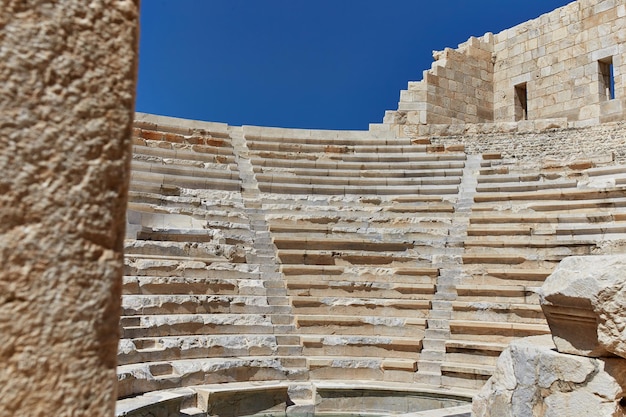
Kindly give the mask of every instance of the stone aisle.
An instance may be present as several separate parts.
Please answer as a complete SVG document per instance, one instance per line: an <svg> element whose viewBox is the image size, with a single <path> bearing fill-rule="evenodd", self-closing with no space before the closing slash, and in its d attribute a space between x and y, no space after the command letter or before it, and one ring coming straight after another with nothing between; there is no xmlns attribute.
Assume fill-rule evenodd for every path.
<svg viewBox="0 0 626 417"><path fill-rule="evenodd" d="M279 268L277 249L272 240L268 224L265 217L261 195L259 188L249 156L249 150L244 135L242 127L230 127L230 133L233 147L242 182L242 197L254 237L252 242L254 253L246 253L246 261L251 264L258 264L265 289L268 304L272 307L271 321L274 327L274 332L278 346L279 360L290 376L299 379L297 375L305 376L307 372L306 360L302 355L302 347L300 339L295 328L295 322L288 296L284 277Z"/></svg>
<svg viewBox="0 0 626 417"><path fill-rule="evenodd" d="M452 316L452 301L456 299L457 293L456 287L461 281L464 245L477 186L477 179L482 158L480 155L468 155L463 172L457 200L454 206L454 214L445 246L446 253L433 258L433 266L439 269L439 273L436 283L436 291L433 297L423 341L423 347L418 364L417 382L428 384L449 386L443 375L445 371L446 343L451 338L450 325L450 320Z"/></svg>

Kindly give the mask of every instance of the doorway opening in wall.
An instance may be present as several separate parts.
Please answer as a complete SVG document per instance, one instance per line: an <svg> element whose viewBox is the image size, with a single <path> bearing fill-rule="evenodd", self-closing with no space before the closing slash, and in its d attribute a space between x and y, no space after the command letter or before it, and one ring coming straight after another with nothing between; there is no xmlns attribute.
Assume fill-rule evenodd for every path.
<svg viewBox="0 0 626 417"><path fill-rule="evenodd" d="M515 92L515 121L526 120L528 119L527 94L527 83L517 84L514 88Z"/></svg>
<svg viewBox="0 0 626 417"><path fill-rule="evenodd" d="M599 72L600 90L601 101L611 100L615 98L615 88L614 69L612 57L608 57L598 61Z"/></svg>

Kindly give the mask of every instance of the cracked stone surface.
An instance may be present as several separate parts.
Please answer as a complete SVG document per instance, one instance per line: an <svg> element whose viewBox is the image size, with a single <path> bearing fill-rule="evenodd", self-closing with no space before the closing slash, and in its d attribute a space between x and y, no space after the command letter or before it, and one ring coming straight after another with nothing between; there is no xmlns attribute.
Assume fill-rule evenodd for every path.
<svg viewBox="0 0 626 417"><path fill-rule="evenodd" d="M595 357L616 355L626 359L626 318L623 313L626 309L626 257L621 255L570 257L563 260L554 272L548 277L540 290L541 304L551 330L555 344L559 352Z"/></svg>
<svg viewBox="0 0 626 417"><path fill-rule="evenodd" d="M472 417L551 417L574 416L615 417L626 416L626 412L620 403L626 384L626 362L619 358L590 358L557 352L550 335L544 335L525 338L514 341L502 354L498 360L494 374L473 400Z"/></svg>
<svg viewBox="0 0 626 417"><path fill-rule="evenodd" d="M0 413L4 416L112 416L116 397L116 361L123 261L124 222L129 174L130 145L134 103L137 53L138 0L107 0L93 1L1 0L0 5L0 186L0 362Z"/></svg>

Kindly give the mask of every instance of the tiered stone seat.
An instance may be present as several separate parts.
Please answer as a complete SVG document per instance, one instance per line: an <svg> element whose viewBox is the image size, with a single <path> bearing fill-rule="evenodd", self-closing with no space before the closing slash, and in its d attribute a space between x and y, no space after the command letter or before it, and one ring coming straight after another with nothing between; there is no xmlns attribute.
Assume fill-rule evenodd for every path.
<svg viewBox="0 0 626 417"><path fill-rule="evenodd" d="M260 191L285 194L360 195L368 194L379 195L448 195L457 193L460 172L465 156L462 152L434 153L429 151L429 146L412 143L409 139L371 139L366 132L300 131L285 129L272 130L249 128L245 132Z"/></svg>
<svg viewBox="0 0 626 417"><path fill-rule="evenodd" d="M617 241L624 238L623 189L619 186L606 188L588 188L583 180L602 174L613 175L623 171L614 167L573 170L569 167L531 170L523 169L519 174L511 173L502 160L493 157L484 161L478 180L477 192L467 233L463 258L465 275L457 286L457 298L452 302L451 339L446 342L446 361L441 369L449 384L468 387L479 387L490 375L498 355L512 338L549 333L543 314L539 306L536 291L560 261L566 256L591 254L600 242Z"/></svg>
<svg viewBox="0 0 626 417"><path fill-rule="evenodd" d="M402 139L371 139L362 133L350 132L244 129L245 135L271 232L280 262L311 377L315 379L346 379L346 368L355 379L414 382L422 339L438 272L431 259L443 251L454 208L451 202L457 193L465 158L462 152L429 152L429 146Z"/></svg>
<svg viewBox="0 0 626 417"><path fill-rule="evenodd" d="M626 234L625 168L575 164L538 168L512 164L494 155L466 155L462 146L431 145L427 139L377 138L367 132L312 131L268 128L236 128L207 124L211 129L173 128L143 122L137 124L129 203L118 376L120 396L127 397L160 391L155 401L174 401L179 409L207 411L202 391L209 383L220 392L235 390L240 397L256 383L277 388L277 408L292 395L286 382L343 384L347 380L443 387L465 393L479 388L492 373L497 356L513 338L549 333L535 291L565 256L621 250ZM193 391L176 391L189 385Z"/></svg>
<svg viewBox="0 0 626 417"><path fill-rule="evenodd" d="M255 233L241 194L241 181L227 125L209 125L214 130L180 129L138 122L135 132L127 236L125 245L126 263L123 291L118 377L120 397L160 390L201 384L256 380L284 380L297 373L302 364L280 359L299 351L274 318L289 313L290 306L275 305L264 284L254 245Z"/></svg>

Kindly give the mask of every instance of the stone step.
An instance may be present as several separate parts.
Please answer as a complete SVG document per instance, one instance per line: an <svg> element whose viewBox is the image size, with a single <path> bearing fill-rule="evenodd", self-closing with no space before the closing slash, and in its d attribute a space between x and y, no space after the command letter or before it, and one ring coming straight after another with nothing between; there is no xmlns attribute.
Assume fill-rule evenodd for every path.
<svg viewBox="0 0 626 417"><path fill-rule="evenodd" d="M234 278L200 277L168 277L136 276L124 276L122 290L124 295L139 294L149 295L152 294L191 294L195 295L206 294L219 294L224 296L240 294L242 289L246 289L250 285L242 285L242 281L248 281L259 277L254 275L250 278L240 277L241 273L236 273ZM262 281L258 280L256 286L262 289ZM245 295L255 295L251 292ZM257 295L263 295L259 292Z"/></svg>
<svg viewBox="0 0 626 417"><path fill-rule="evenodd" d="M122 316L143 315L178 314L269 314L287 314L290 309L286 306L276 306L270 305L267 297L263 295L226 295L222 294L216 295L180 294L182 295L126 295L122 301Z"/></svg>
<svg viewBox="0 0 626 417"><path fill-rule="evenodd" d="M495 365L482 365L474 362L466 363L449 362L445 361L441 366L442 375L452 375L450 374L459 375L466 375L472 379L477 379L485 381L492 375L495 369Z"/></svg>
<svg viewBox="0 0 626 417"><path fill-rule="evenodd" d="M478 354L493 357L498 357L500 354L508 345L503 343L496 343L485 341L458 340L454 339L450 339L445 342L445 348L447 353L462 352L475 352Z"/></svg>
<svg viewBox="0 0 626 417"><path fill-rule="evenodd" d="M202 215L204 220L209 223L214 221L242 219L249 220L242 200L237 194L226 192L221 197L219 191L215 193L217 195L209 202L194 196L189 197L185 196L166 196L159 194L131 191L129 194L129 207L138 211L153 213L184 214L189 216Z"/></svg>
<svg viewBox="0 0 626 417"><path fill-rule="evenodd" d="M341 316L331 317L324 315L296 315L296 324L299 330L302 335L313 334L351 335L370 336L402 336L404 337L413 336L421 340L426 324L426 320L422 318L389 318L374 316Z"/></svg>
<svg viewBox="0 0 626 417"><path fill-rule="evenodd" d="M439 216L435 219L427 218L416 221L412 216L381 216L377 218L370 217L365 219L353 218L352 222L347 216L316 217L305 215L297 215L296 219L284 220L280 218L269 219L270 230L277 240L279 234L308 234L313 239L320 239L329 234L335 236L327 236L328 239L348 239L357 241L388 240L399 242L408 240L412 234L419 233L425 234L431 232L432 237L446 235L449 227L449 222L445 216ZM402 229L403 233L398 233L398 229Z"/></svg>
<svg viewBox="0 0 626 417"><path fill-rule="evenodd" d="M266 315L250 314L177 314L163 315L149 315L122 317L120 323L122 338L139 338L186 335L229 334L273 334L279 326L273 326L270 317Z"/></svg>
<svg viewBox="0 0 626 417"><path fill-rule="evenodd" d="M533 191L548 190L559 190L577 188L577 181L573 180L568 181L548 182L533 182L511 183L484 184L477 186L477 192L482 193L517 193Z"/></svg>
<svg viewBox="0 0 626 417"><path fill-rule="evenodd" d="M453 338L462 339L468 339L468 336L472 336L477 339L469 339L472 340L484 340L485 336L489 336L492 342L500 343L509 341L511 337L523 337L542 334L547 334L550 332L547 324L497 322L466 320L450 320L450 327ZM464 338L457 337L464 334Z"/></svg>
<svg viewBox="0 0 626 417"><path fill-rule="evenodd" d="M473 225L479 224L483 225L508 224L542 224L546 223L554 225L560 224L596 222L603 222L622 221L626 220L626 210L615 209L610 211L605 210L582 213L541 213L493 212L487 212L473 213L469 221Z"/></svg>
<svg viewBox="0 0 626 417"><path fill-rule="evenodd" d="M313 357L308 359L308 365L310 370L314 370L320 368L340 368L345 372L352 369L367 368L384 370L388 369L401 370L411 372L417 371L417 361L409 359L386 359L375 357L367 357L362 357L338 359L334 357Z"/></svg>
<svg viewBox="0 0 626 417"><path fill-rule="evenodd" d="M438 161L465 161L466 157L465 153L410 153L412 154L398 153L394 154L388 153L383 154L373 153L365 153L353 154L347 153L331 155L318 155L312 154L308 155L295 152L265 151L253 152L252 164L257 166L256 159L261 158L267 160L275 159L282 160L288 159L294 162L299 159L306 161L310 161L314 159L336 160L342 163L408 163Z"/></svg>
<svg viewBox="0 0 626 417"><path fill-rule="evenodd" d="M598 167L586 169L583 172L590 177L616 176L622 175L626 175L626 165L614 165L612 166Z"/></svg>
<svg viewBox="0 0 626 417"><path fill-rule="evenodd" d="M485 272L491 276L508 280L521 280L536 281L543 282L547 276L552 273L552 269L526 269L504 268L490 268Z"/></svg>
<svg viewBox="0 0 626 417"><path fill-rule="evenodd" d="M281 236L275 235L272 240L278 249L293 250L301 249L312 250L326 250L330 249L341 250L352 250L382 252L399 251L405 251L414 247L413 243L406 242L378 241L356 237L333 237L326 235L325 237L311 236L305 233L303 237L291 234L288 236ZM276 228L272 227L272 232L277 232Z"/></svg>
<svg viewBox="0 0 626 417"><path fill-rule="evenodd" d="M287 141L266 141L248 140L247 143L249 149L254 152L264 151L281 152L292 152L306 154L313 154L330 155L341 154L339 155L354 154L406 154L425 153L427 150L427 145L416 145L409 141L404 140L400 143L396 144L391 143L383 144L378 143L374 144L364 144L357 140L343 143L295 143Z"/></svg>
<svg viewBox="0 0 626 417"><path fill-rule="evenodd" d="M142 146L135 144L132 146L133 155L143 155L158 158L162 158L178 160L197 161L201 162L225 164L233 164L235 167L235 157L231 148L221 148L192 146L188 149L173 149L150 146Z"/></svg>
<svg viewBox="0 0 626 417"><path fill-rule="evenodd" d="M374 276L380 273L387 275L393 275L395 280L400 276L408 277L409 281L415 277L437 277L439 274L439 269L431 266L429 265L410 267L406 266L384 267L377 267L373 269L369 267L359 266L350 266L350 274L357 274L361 276ZM293 265L280 265L280 270L285 276L304 275L310 275L315 276L319 275L330 276L334 276L343 275L346 271L346 266L330 265L301 265L295 264Z"/></svg>
<svg viewBox="0 0 626 417"><path fill-rule="evenodd" d="M274 356L279 355L279 347L276 336L272 335L257 335L237 334L235 335L192 335L170 336L129 339L121 339L119 345L118 364L121 365L134 363L151 362L186 359L219 358L249 356Z"/></svg>
<svg viewBox="0 0 626 417"><path fill-rule="evenodd" d="M452 320L474 320L497 321L504 321L512 323L545 324L545 317L536 298L523 299L518 302L514 299L502 299L484 301L480 299L476 301L453 301Z"/></svg>
<svg viewBox="0 0 626 417"><path fill-rule="evenodd" d="M505 285L507 286L499 285L495 286L480 284L482 285L474 285L460 284L456 286L457 295L461 297L465 296L484 297L504 297L523 298L529 295L537 293L539 287L529 287L518 285Z"/></svg>
<svg viewBox="0 0 626 417"><path fill-rule="evenodd" d="M137 171L171 175L173 176L203 178L214 178L230 180L240 180L239 171L222 168L220 169L212 169L209 167L186 166L160 162L149 162L135 159L131 161L131 172Z"/></svg>
<svg viewBox="0 0 626 417"><path fill-rule="evenodd" d="M559 235L555 234L548 236L513 236L509 235L505 238L494 236L470 236L464 240L464 246L468 249L476 247L499 248L520 248L520 250L528 249L532 251L536 248L542 248L548 252L550 249L569 248L572 254L589 254L592 249L596 245L597 241L588 236L572 237L572 235Z"/></svg>
<svg viewBox="0 0 626 417"><path fill-rule="evenodd" d="M349 295L353 297L370 297L375 296L379 298L390 299L430 300L435 292L435 288L433 283L422 284L404 283L398 283L391 281L331 281L324 278L313 281L310 276L303 276L296 279L292 278L287 281L287 288L292 296L302 294L308 297L343 296Z"/></svg>
<svg viewBox="0 0 626 417"><path fill-rule="evenodd" d="M380 358L405 358L417 360L422 346L421 340L417 338L409 337L353 336L315 335L306 335L302 337L303 350L303 354L309 357L319 356L336 357L349 357L372 356Z"/></svg>
<svg viewBox="0 0 626 417"><path fill-rule="evenodd" d="M246 134L246 142L249 144L268 143L312 145L362 146L374 146L383 148L387 146L412 146L412 141L408 138L385 138L361 137L363 132L358 132L358 137L354 137L354 132L350 132L346 135L343 130L337 133L334 132L327 136L313 137L300 137L294 136L284 137Z"/></svg>
<svg viewBox="0 0 626 417"><path fill-rule="evenodd" d="M355 251L341 250L341 252L325 250L293 250L279 249L277 253L282 264L321 265L335 265L339 262L346 262L351 265L379 265L394 266L398 264L411 262L415 257L398 253L385 253L365 251Z"/></svg>
<svg viewBox="0 0 626 417"><path fill-rule="evenodd" d="M481 170L477 179L477 184L509 183L514 184L514 183L531 182L544 180L540 173L522 174L508 174L508 170L499 175L493 175L495 172L491 169L489 170Z"/></svg>
<svg viewBox="0 0 626 417"><path fill-rule="evenodd" d="M213 178L210 176L200 177L166 174L133 170L131 173L131 184L136 183L146 183L161 186L173 186L183 188L195 189L212 190L216 189L223 190L237 191L241 189L241 182L238 178L232 179Z"/></svg>
<svg viewBox="0 0 626 417"><path fill-rule="evenodd" d="M425 205L403 204L394 204L394 205L386 209L386 211L394 212L399 213L454 213L455 209L453 204L429 204Z"/></svg>
<svg viewBox="0 0 626 417"><path fill-rule="evenodd" d="M518 254L511 253L475 254L471 254L465 253L462 257L464 264L501 264L510 265L521 264L527 261L525 257Z"/></svg>
<svg viewBox="0 0 626 417"><path fill-rule="evenodd" d="M124 398L117 401L116 406L115 415L119 417L134 416L147 416L152 415L151 411L157 409L161 410L168 415L174 415L179 416L183 404L195 398L195 393L191 392L180 392L185 389L174 389L172 390L164 390L153 392L147 392L146 394L133 396L128 398ZM201 416L206 417L206 413Z"/></svg>
<svg viewBox="0 0 626 417"><path fill-rule="evenodd" d="M507 192L497 193L477 193L474 198L475 203L502 201L527 201L550 200L562 201L567 200L574 202L569 207L576 207L576 202L583 200L623 197L626 188L622 186L608 189L561 189L533 191L525 191L514 193Z"/></svg>
<svg viewBox="0 0 626 417"><path fill-rule="evenodd" d="M281 194L328 195L396 195L411 194L434 195L444 195L455 194L459 191L457 186L449 185L407 186L379 186L357 185L328 185L306 184L270 183L262 183L258 185L261 192Z"/></svg>
<svg viewBox="0 0 626 417"><path fill-rule="evenodd" d="M290 167L254 166L254 172L259 174L287 175L325 177L333 177L348 178L352 177L365 178L377 178L381 176L381 169L366 169L366 166L361 169L343 169L339 167L335 168L315 168L307 167L301 168L296 166ZM394 169L390 167L384 171L384 178L392 179L397 178L415 178L448 177L457 178L462 176L462 169L452 168L445 166L441 168L428 167L421 169Z"/></svg>
<svg viewBox="0 0 626 417"><path fill-rule="evenodd" d="M417 368L417 361L408 359L384 359L372 357L338 359L334 358L318 357L320 358L309 358L309 377L314 379L325 380L343 380L347 378L352 378L356 380L380 381L393 382L412 382L414 373Z"/></svg>
<svg viewBox="0 0 626 417"><path fill-rule="evenodd" d="M431 303L427 300L392 299L370 298L338 297L330 295L324 297L304 296L290 296L294 314L302 315L309 314L326 314L334 316L367 314L371 315L376 314L386 318L393 317L426 317Z"/></svg>
<svg viewBox="0 0 626 417"><path fill-rule="evenodd" d="M238 358L214 358L179 360L162 363L147 363L123 365L117 368L118 380L118 397L124 397L176 387L182 387L230 382L263 381L278 381L298 377L298 373L283 367L278 358L260 357L242 357ZM170 371L163 375L162 371Z"/></svg>
<svg viewBox="0 0 626 417"><path fill-rule="evenodd" d="M271 159L255 157L251 158L252 165L256 167L277 167L307 169L346 170L367 171L378 170L382 176L388 170L396 171L403 170L407 171L460 169L464 168L465 163L463 159L448 160L443 155L427 155L422 157L418 162L414 160L405 162L375 162L371 161L366 164L360 162L324 160L319 159L315 160L293 160L292 158L282 159Z"/></svg>
<svg viewBox="0 0 626 417"><path fill-rule="evenodd" d="M259 184L289 184L312 185L325 185L350 187L354 186L373 187L426 186L443 185L456 185L460 183L459 177L430 177L426 178L414 177L405 178L373 177L343 177L338 175L320 176L315 176L310 173L306 175L295 175L287 173L260 173L255 176Z"/></svg>

